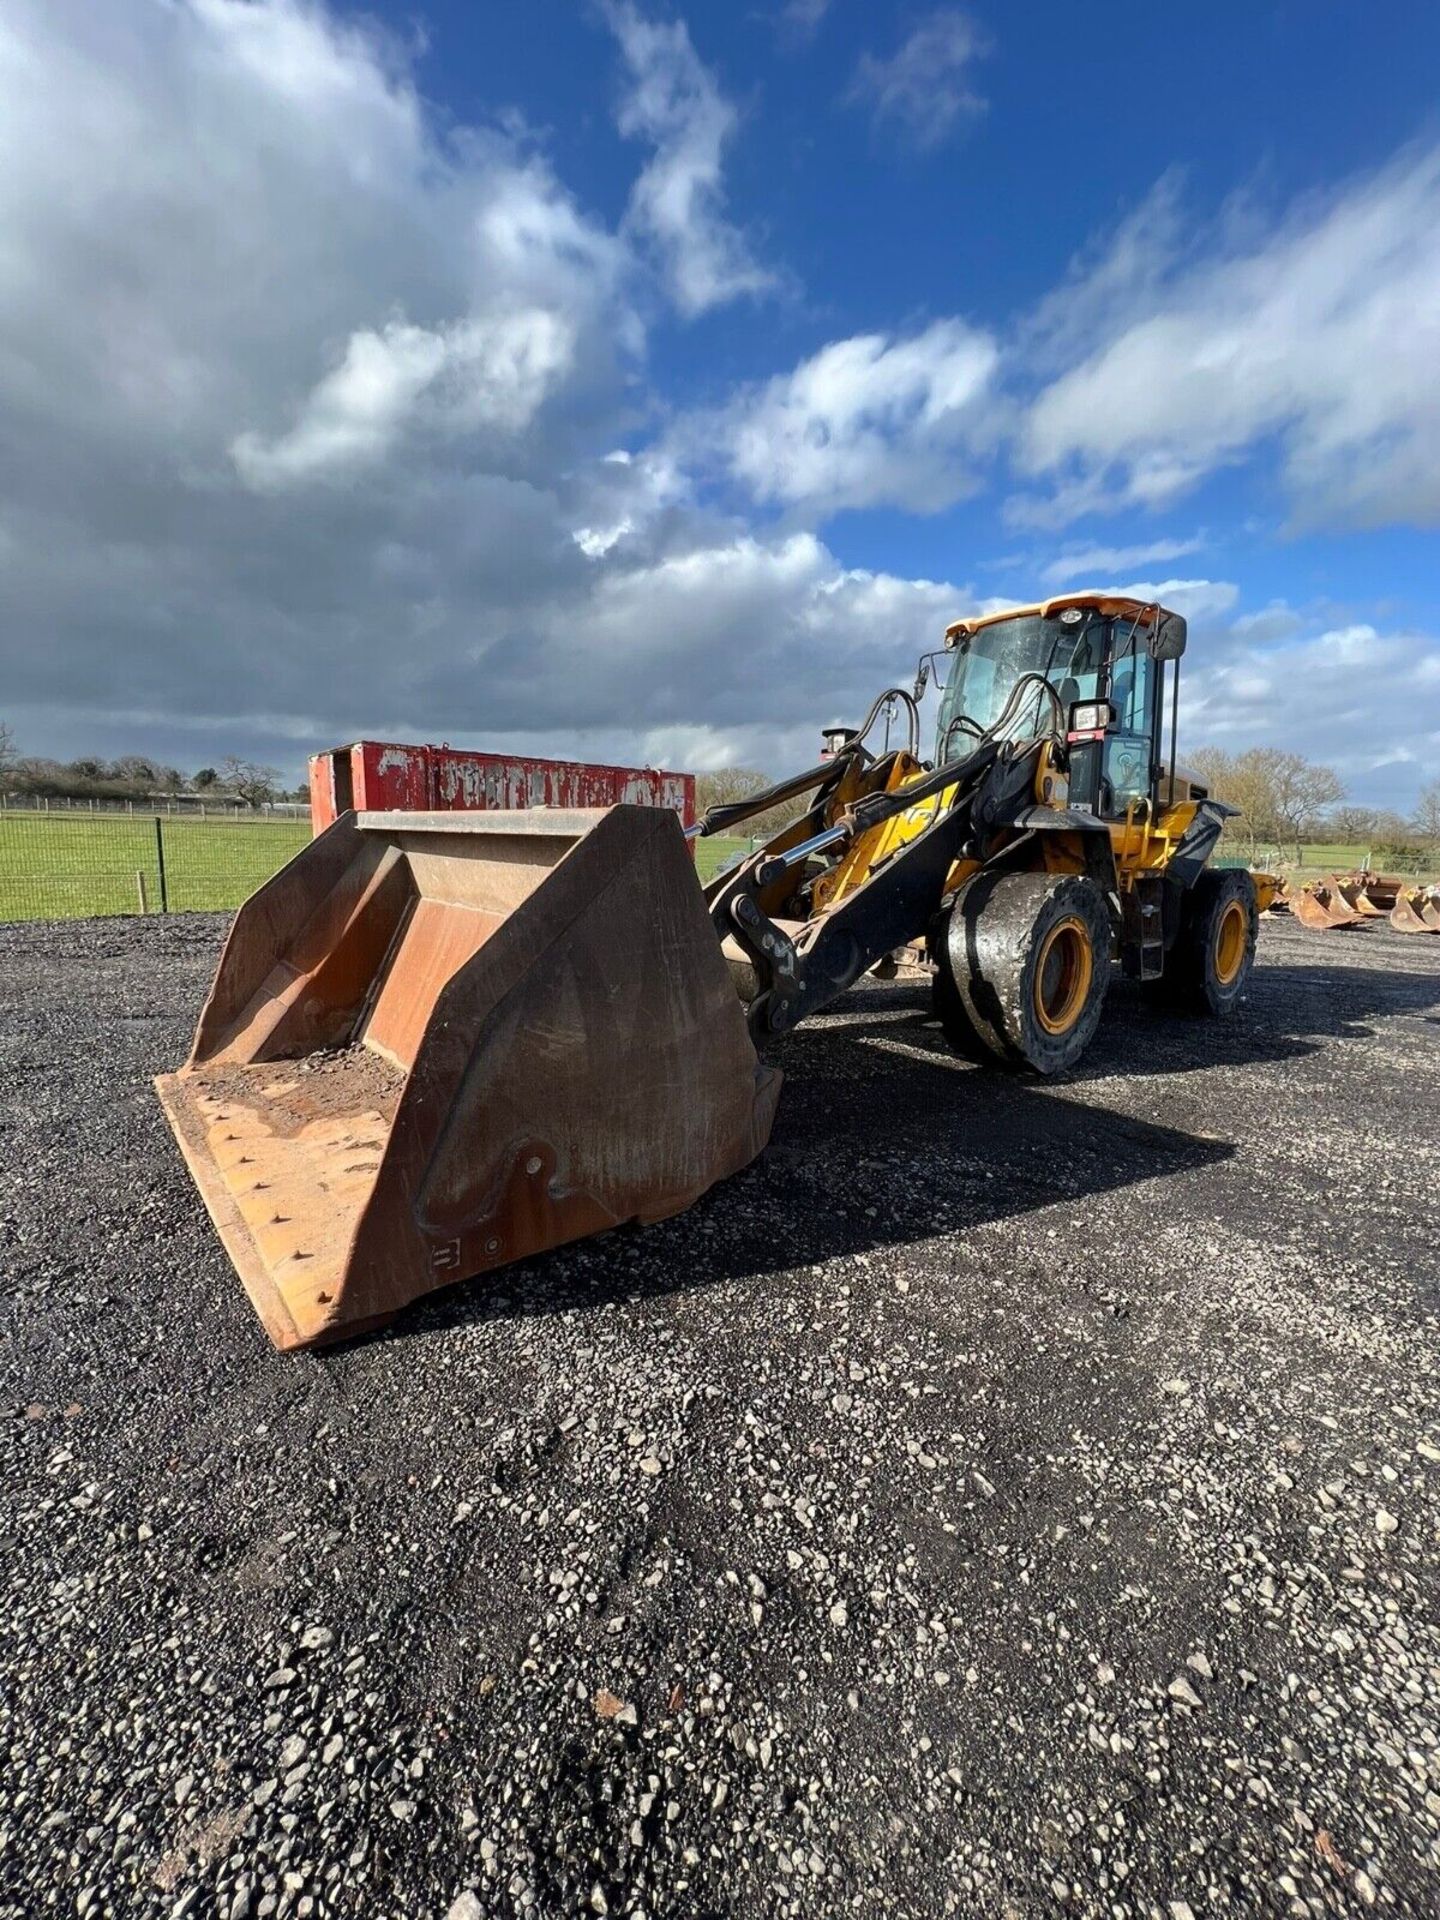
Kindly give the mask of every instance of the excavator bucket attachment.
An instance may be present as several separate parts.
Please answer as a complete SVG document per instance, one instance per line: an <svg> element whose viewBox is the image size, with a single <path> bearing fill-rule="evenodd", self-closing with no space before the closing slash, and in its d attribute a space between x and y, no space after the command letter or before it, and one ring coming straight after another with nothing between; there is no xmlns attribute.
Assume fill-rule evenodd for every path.
<svg viewBox="0 0 1440 1920"><path fill-rule="evenodd" d="M1440 885L1407 885L1399 882L1394 902L1389 915L1390 924L1396 930L1407 934L1440 933Z"/></svg>
<svg viewBox="0 0 1440 1920"><path fill-rule="evenodd" d="M1337 890L1322 882L1286 893L1286 901L1292 913L1303 925L1312 930L1328 931L1362 924L1366 916L1345 902Z"/></svg>
<svg viewBox="0 0 1440 1920"><path fill-rule="evenodd" d="M376 1328L418 1295L628 1221L655 1221L680 1210L760 1153L770 1134L780 1075L759 1062L676 817L664 809L625 805L593 812L344 815L246 903L234 923L186 1065L155 1084L214 1224L272 1340L282 1349L322 1343Z"/></svg>
<svg viewBox="0 0 1440 1920"><path fill-rule="evenodd" d="M1390 913L1406 883L1400 877L1366 872L1357 876L1362 888L1365 899L1381 913Z"/></svg>
<svg viewBox="0 0 1440 1920"><path fill-rule="evenodd" d="M1390 913L1390 924L1394 930L1407 934L1423 934L1433 930L1427 922L1422 911L1423 894L1418 890L1408 890L1400 893Z"/></svg>
<svg viewBox="0 0 1440 1920"><path fill-rule="evenodd" d="M1337 883L1335 893L1344 905L1363 918L1383 917L1383 910L1371 900L1362 881L1346 880Z"/></svg>

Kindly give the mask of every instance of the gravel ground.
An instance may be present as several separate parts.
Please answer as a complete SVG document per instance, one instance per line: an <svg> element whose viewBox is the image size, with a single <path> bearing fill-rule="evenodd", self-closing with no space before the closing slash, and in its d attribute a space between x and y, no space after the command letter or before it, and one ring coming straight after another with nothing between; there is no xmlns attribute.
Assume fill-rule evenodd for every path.
<svg viewBox="0 0 1440 1920"><path fill-rule="evenodd" d="M584 1245L433 1300L385 1336L321 1358L273 1354L207 1225L148 1083L184 1053L224 924L197 919L0 929L0 1267L4 1283L0 1915L434 1917L899 1914L1188 1916L1440 1911L1440 1413L1436 1393L1440 941L1267 924L1250 998L1220 1027L1155 1016L1118 982L1088 1068L1060 1085L1001 1083L945 1055L913 987L867 988L785 1044L789 1083L765 1158L676 1222Z"/></svg>

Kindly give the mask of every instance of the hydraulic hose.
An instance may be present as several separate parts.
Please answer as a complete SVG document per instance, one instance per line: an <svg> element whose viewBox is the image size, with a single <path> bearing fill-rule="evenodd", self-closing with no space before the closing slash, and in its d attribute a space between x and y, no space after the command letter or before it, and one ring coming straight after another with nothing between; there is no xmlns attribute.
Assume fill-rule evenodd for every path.
<svg viewBox="0 0 1440 1920"><path fill-rule="evenodd" d="M918 758L919 738L919 715L916 700L908 689L893 687L885 690L876 698L861 727L857 730L852 744L862 742L886 704L893 700L898 701L905 707L907 714L908 750L912 758Z"/></svg>

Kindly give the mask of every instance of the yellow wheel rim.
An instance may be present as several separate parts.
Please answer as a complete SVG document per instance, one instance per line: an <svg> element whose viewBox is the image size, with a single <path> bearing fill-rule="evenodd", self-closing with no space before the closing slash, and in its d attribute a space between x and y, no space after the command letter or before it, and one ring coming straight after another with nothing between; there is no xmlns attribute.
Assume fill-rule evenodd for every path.
<svg viewBox="0 0 1440 1920"><path fill-rule="evenodd" d="M1226 905L1217 923L1215 939L1215 970L1219 983L1227 986L1233 983L1241 971L1247 948L1247 916L1242 902L1233 900Z"/></svg>
<svg viewBox="0 0 1440 1920"><path fill-rule="evenodd" d="M1058 1036L1070 1032L1086 1003L1093 975L1094 961L1088 929L1082 920L1074 916L1057 922L1046 934L1039 951L1032 976L1032 999L1036 1019L1045 1032Z"/></svg>

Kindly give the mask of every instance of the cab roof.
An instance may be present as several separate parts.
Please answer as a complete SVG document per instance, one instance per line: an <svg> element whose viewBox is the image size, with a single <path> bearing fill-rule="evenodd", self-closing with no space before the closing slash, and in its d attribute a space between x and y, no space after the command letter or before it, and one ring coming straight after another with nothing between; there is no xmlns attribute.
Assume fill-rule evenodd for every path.
<svg viewBox="0 0 1440 1920"><path fill-rule="evenodd" d="M1153 602L1142 602L1126 596L1095 592L1082 592L1055 596L1043 602L1007 608L980 615L962 618L950 624L945 631L946 646L951 647L987 626L1019 617L1053 618L1069 607L1098 613L1103 616L1134 620L1143 628L1158 629L1167 622L1181 620L1179 616Z"/></svg>

